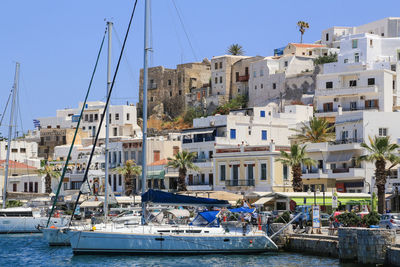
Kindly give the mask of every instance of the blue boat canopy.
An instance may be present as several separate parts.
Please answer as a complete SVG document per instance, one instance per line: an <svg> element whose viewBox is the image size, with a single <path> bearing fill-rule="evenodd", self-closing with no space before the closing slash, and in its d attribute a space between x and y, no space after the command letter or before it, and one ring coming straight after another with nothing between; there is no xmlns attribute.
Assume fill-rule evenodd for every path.
<svg viewBox="0 0 400 267"><path fill-rule="evenodd" d="M209 198L204 198L189 196L182 195L156 190L150 189L142 195L142 202L150 202L160 204L177 205L200 206L212 206L217 207L229 206L229 202L225 200L220 200Z"/></svg>
<svg viewBox="0 0 400 267"><path fill-rule="evenodd" d="M235 213L254 213L256 209L254 208L252 209L244 207L238 207L240 208L230 209L229 210L230 212Z"/></svg>
<svg viewBox="0 0 400 267"><path fill-rule="evenodd" d="M220 212L221 211L205 211L198 213L198 214L195 218L189 225L198 226L202 226L219 227L219 220L217 217Z"/></svg>

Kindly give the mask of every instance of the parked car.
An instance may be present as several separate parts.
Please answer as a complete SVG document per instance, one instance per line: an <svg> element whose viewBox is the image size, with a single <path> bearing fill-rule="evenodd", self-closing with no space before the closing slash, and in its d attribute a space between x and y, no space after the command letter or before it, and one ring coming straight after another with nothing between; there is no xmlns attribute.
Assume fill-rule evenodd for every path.
<svg viewBox="0 0 400 267"><path fill-rule="evenodd" d="M399 229L400 227L400 214L396 213L389 213L381 216L381 219L379 225L381 228L394 229Z"/></svg>
<svg viewBox="0 0 400 267"><path fill-rule="evenodd" d="M321 212L320 217L321 226L329 226L329 222L331 215L330 215L326 213L322 213Z"/></svg>

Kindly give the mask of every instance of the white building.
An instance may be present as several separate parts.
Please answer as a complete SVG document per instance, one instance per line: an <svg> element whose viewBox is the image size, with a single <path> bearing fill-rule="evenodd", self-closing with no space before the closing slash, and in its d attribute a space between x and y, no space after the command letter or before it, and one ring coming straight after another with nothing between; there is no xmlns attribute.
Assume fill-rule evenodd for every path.
<svg viewBox="0 0 400 267"><path fill-rule="evenodd" d="M288 137L294 133L291 129L297 128L300 123L307 121L312 117L313 109L311 106L285 106L285 112L280 113L276 104L271 103L267 106L231 111L229 115L218 115L194 119L193 124L193 129L182 130L182 150L186 150L190 152L197 152L197 157L194 162L200 169L200 171L195 171L189 170L187 180L188 190L211 190L215 184L214 177L213 155L215 152L215 147L228 147L241 145L248 146L267 146L272 142L279 146L288 146L290 143Z"/></svg>
<svg viewBox="0 0 400 267"><path fill-rule="evenodd" d="M110 138L117 137L132 137L141 136L141 130L137 123L137 115L136 106L132 105L110 105L109 111L110 133ZM72 108L57 110L56 117L47 117L38 119L42 128L71 128L76 127L82 107L83 103L79 103L78 108ZM94 101L92 102L87 102L80 126L82 130L88 132L91 140L95 135L106 103L99 101ZM99 138L105 138L105 122L104 120Z"/></svg>
<svg viewBox="0 0 400 267"><path fill-rule="evenodd" d="M373 179L375 167L373 163L363 162L357 162L356 158L368 152L360 146L361 142L365 142L369 145L369 137L380 136L390 136L392 142L399 143L400 133L400 128L393 122L400 121L400 112L386 112L358 111L337 116L335 125L336 135L336 141L328 143L315 143L307 145L307 154L318 162L317 166L310 168L303 168L303 182L305 186L305 192L310 187L314 189L318 188L322 191L331 191L334 187L339 192L348 192L352 193L369 192L374 185ZM398 175L398 171L395 167L390 173L388 181L388 188L391 188L393 183L399 183Z"/></svg>
<svg viewBox="0 0 400 267"><path fill-rule="evenodd" d="M33 167L40 168L40 160L38 157L38 145L36 142L32 142L16 140L11 140L10 160L23 163ZM5 160L6 158L8 141L0 141L0 160Z"/></svg>

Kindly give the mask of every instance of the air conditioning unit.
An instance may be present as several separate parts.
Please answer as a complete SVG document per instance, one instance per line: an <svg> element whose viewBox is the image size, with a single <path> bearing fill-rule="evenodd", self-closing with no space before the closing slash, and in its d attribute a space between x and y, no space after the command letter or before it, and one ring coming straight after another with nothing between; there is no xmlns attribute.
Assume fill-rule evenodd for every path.
<svg viewBox="0 0 400 267"><path fill-rule="evenodd" d="M338 102L339 100L339 98L334 98L334 102Z"/></svg>
<svg viewBox="0 0 400 267"><path fill-rule="evenodd" d="M364 100L365 98L365 96L360 96L360 100Z"/></svg>

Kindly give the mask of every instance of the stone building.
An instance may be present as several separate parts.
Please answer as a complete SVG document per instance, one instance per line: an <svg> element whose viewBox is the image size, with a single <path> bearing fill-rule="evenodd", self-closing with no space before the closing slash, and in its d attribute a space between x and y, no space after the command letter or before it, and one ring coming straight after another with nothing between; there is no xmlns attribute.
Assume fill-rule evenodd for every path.
<svg viewBox="0 0 400 267"><path fill-rule="evenodd" d="M174 117L182 113L185 108L185 94L190 93L190 89L205 87L209 86L211 74L210 63L209 59L205 59L201 62L197 62L181 64L177 65L176 69L170 69L160 66L149 68L148 95L148 105L149 115L151 115L153 108L161 104L163 104L164 113L172 117ZM143 68L140 72L139 93L139 114L142 114L143 98Z"/></svg>

